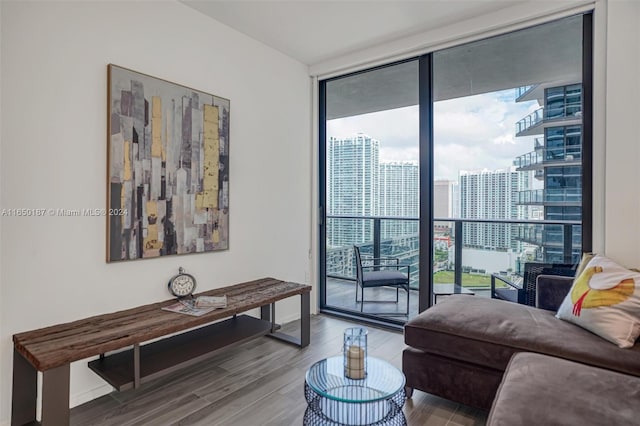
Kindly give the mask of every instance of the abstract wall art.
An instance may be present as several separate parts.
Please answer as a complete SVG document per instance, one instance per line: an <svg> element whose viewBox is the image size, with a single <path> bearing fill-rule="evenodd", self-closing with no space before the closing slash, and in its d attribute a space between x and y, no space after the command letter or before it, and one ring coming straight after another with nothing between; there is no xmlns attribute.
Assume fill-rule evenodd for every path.
<svg viewBox="0 0 640 426"><path fill-rule="evenodd" d="M229 125L230 101L216 96L110 64L108 68L108 127L107 262L229 249Z"/></svg>

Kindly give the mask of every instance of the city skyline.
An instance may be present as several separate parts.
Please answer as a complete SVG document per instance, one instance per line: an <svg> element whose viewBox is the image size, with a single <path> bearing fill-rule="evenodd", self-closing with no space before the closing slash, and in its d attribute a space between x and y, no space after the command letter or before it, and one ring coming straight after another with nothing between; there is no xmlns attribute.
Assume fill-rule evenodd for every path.
<svg viewBox="0 0 640 426"><path fill-rule="evenodd" d="M538 103L534 101L515 103L514 90L512 89L438 102L434 103L434 179L458 180L459 171L471 171L503 169L512 166L514 158L530 149L533 141L528 138L514 138L514 127L516 122L539 107ZM418 105L327 121L327 137L346 138L363 132L372 138L380 141L380 162L419 162L418 137Z"/></svg>

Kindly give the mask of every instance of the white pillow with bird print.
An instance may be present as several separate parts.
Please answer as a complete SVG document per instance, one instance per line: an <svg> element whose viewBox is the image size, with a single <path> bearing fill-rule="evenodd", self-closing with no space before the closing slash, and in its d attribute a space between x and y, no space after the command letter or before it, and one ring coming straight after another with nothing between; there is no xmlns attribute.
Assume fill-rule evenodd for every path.
<svg viewBox="0 0 640 426"><path fill-rule="evenodd" d="M640 334L640 273L623 267L606 257L602 256L595 256L587 265L582 273L575 280L569 292L562 303L556 315L557 318L571 322L623 348L632 347Z"/></svg>

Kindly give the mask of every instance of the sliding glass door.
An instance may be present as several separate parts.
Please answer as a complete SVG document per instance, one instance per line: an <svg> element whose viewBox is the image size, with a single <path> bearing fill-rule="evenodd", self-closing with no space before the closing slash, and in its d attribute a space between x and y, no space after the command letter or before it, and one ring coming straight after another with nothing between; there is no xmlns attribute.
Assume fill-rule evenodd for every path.
<svg viewBox="0 0 640 426"><path fill-rule="evenodd" d="M321 220L320 298L322 310L400 324L449 294L461 293L490 298L489 283L495 273L518 282L525 263L573 263L591 246L591 14L574 16L514 32L430 53L408 60L320 82L320 194ZM393 258L410 269L409 314L404 293L396 300L396 287L365 288L363 302L357 280L354 246L367 258Z"/></svg>
<svg viewBox="0 0 640 426"><path fill-rule="evenodd" d="M417 298L419 247L419 193L418 60L411 60L322 82L324 100L324 135L322 142L325 223L322 249L325 255L324 288L324 305L340 311L395 321L406 321L407 302L406 291L397 296L395 288L378 287L362 289L357 283L356 261L354 246L359 248L365 263L373 264L372 258L395 258L410 271L409 310L417 313Z"/></svg>

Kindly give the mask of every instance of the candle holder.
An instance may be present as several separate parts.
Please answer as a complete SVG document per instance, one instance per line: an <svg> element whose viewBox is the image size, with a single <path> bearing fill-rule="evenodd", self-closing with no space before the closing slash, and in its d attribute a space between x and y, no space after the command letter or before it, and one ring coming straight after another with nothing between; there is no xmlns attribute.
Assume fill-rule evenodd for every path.
<svg viewBox="0 0 640 426"><path fill-rule="evenodd" d="M368 330L363 327L345 328L343 346L344 362L344 371L345 377L352 379L365 379L367 372L367 338Z"/></svg>

